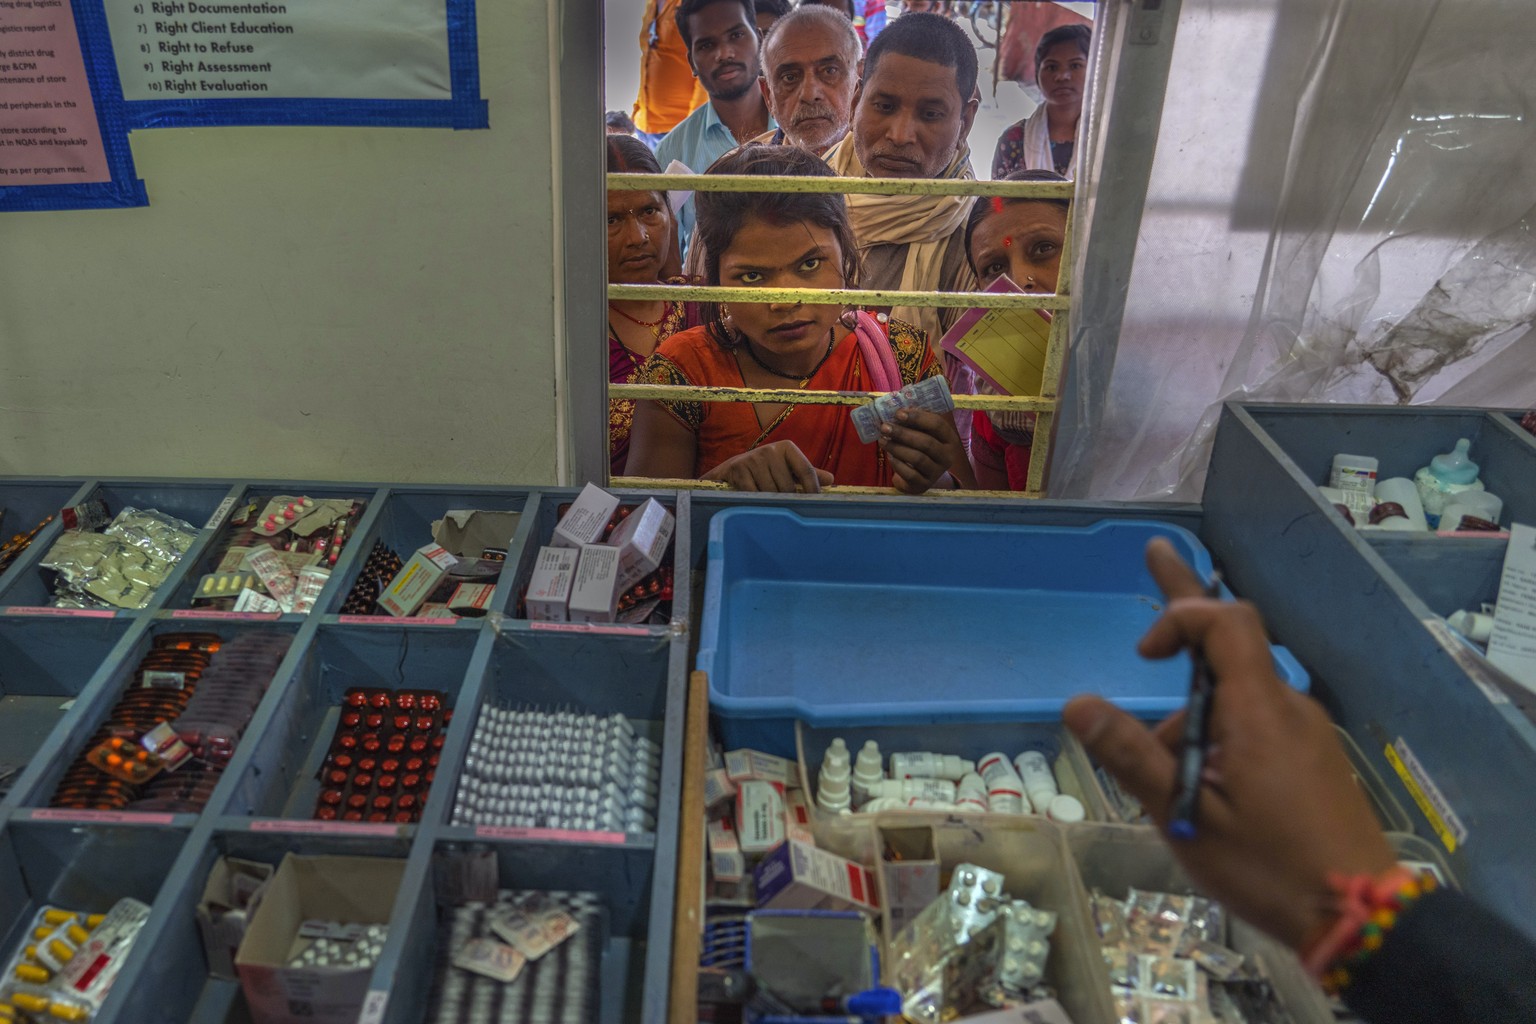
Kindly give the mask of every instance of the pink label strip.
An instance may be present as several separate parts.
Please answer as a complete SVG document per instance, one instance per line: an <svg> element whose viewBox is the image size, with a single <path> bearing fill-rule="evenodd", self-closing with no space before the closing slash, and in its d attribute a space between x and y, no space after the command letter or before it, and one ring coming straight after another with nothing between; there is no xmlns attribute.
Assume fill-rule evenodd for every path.
<svg viewBox="0 0 1536 1024"><path fill-rule="evenodd" d="M354 835L392 837L399 834L399 826L381 823L340 822L284 820L261 820L251 823L251 830L258 832L281 832L330 835Z"/></svg>
<svg viewBox="0 0 1536 1024"><path fill-rule="evenodd" d="M101 609L78 609L47 607L8 607L5 613L9 615L46 616L91 618L116 618L116 611Z"/></svg>
<svg viewBox="0 0 1536 1024"><path fill-rule="evenodd" d="M590 843L612 845L623 845L626 841L626 833L570 830L490 826L476 827L477 838L513 840L534 840Z"/></svg>
<svg viewBox="0 0 1536 1024"><path fill-rule="evenodd" d="M31 821L55 821L79 823L100 823L146 825L170 825L174 823L175 815L168 813L147 813L100 811L60 809L40 809L27 812Z"/></svg>
<svg viewBox="0 0 1536 1024"><path fill-rule="evenodd" d="M231 621L278 621L281 613L244 612L190 609L173 610L170 615L174 619L213 619Z"/></svg>
<svg viewBox="0 0 1536 1024"><path fill-rule="evenodd" d="M531 622L530 627L535 630L604 635L633 636L651 636L650 630L646 626L587 623L569 623Z"/></svg>
<svg viewBox="0 0 1536 1024"><path fill-rule="evenodd" d="M446 618L392 617L351 614L337 616L338 623L353 625L398 625L402 624L448 626L456 625L460 621L458 617Z"/></svg>

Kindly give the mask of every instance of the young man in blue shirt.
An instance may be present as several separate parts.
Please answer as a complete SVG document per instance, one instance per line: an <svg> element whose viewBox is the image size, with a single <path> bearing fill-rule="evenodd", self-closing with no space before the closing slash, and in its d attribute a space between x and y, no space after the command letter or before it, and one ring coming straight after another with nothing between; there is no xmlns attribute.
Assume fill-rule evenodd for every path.
<svg viewBox="0 0 1536 1024"><path fill-rule="evenodd" d="M757 82L760 72L759 43L753 0L683 0L677 11L677 22L688 51L689 62L710 100L683 120L656 146L657 157L664 170L675 160L700 174L726 152L776 127ZM691 197L680 211L680 238L685 248L693 228L693 205Z"/></svg>

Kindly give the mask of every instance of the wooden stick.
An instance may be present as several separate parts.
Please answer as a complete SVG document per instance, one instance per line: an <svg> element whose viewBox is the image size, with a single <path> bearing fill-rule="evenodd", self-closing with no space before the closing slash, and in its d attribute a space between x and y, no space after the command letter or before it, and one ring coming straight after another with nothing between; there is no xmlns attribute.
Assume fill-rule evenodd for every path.
<svg viewBox="0 0 1536 1024"><path fill-rule="evenodd" d="M698 969L702 942L702 904L704 836L704 790L705 758L708 742L708 679L706 673L695 671L690 674L685 724L683 772L679 833L669 1018L670 1024L697 1024ZM657 870L665 870L665 865L657 865Z"/></svg>

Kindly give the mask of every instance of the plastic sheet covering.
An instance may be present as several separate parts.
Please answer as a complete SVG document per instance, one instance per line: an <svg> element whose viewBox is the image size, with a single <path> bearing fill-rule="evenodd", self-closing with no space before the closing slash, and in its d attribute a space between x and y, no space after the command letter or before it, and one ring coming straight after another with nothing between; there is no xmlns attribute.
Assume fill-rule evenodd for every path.
<svg viewBox="0 0 1536 1024"><path fill-rule="evenodd" d="M1531 48L1529 0L1187 0L1182 6L1159 139L1112 376L1098 427L1061 455L1053 471L1053 494L1198 500L1220 402L1226 399L1531 407L1536 396L1536 49Z"/></svg>

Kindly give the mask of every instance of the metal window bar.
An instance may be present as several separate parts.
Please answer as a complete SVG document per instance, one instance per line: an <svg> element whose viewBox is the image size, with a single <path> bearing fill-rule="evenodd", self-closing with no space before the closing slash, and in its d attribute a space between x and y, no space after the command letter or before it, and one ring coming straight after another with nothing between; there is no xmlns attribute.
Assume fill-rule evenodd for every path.
<svg viewBox="0 0 1536 1024"><path fill-rule="evenodd" d="M968 496L1043 498L1069 335L1072 212L1069 208L1056 294L863 290L853 289L770 289L693 286L608 284L608 298L620 300L661 299L675 301L755 302L796 301L814 304L1006 309L1011 308L1047 309L1067 314L1053 316L1039 396L955 395L956 408L990 411L1033 411L1036 415L1029 474L1025 492L967 491ZM825 177L807 178L773 178L764 176L612 174L606 176L609 191L700 191L841 193L846 194L995 196L1008 198L1073 199L1075 183ZM609 384L609 399L720 401L766 403L861 405L879 393L813 390ZM614 486L704 489L730 489L716 481L616 477L610 481ZM894 489L835 486L829 492L848 494L891 494Z"/></svg>

